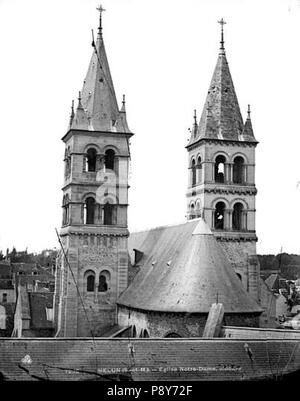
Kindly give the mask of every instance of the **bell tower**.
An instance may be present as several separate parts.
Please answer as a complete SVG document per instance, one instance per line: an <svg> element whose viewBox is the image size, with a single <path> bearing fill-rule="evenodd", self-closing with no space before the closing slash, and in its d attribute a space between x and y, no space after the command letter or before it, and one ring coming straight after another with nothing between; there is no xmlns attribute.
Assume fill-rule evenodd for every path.
<svg viewBox="0 0 300 401"><path fill-rule="evenodd" d="M121 292L127 287L128 265L127 239L129 234L127 226L128 188L128 174L130 158L129 138L133 135L127 125L124 95L121 110L118 106L105 50L102 29L102 13L104 9L99 6L100 20L97 38L92 44L94 49L82 90L79 94L77 108L72 104L69 129L62 139L65 145L63 196L62 208L63 212L60 240L63 248L57 261L55 296L55 323L58 336L100 336L115 324L116 312L116 301Z"/></svg>
<svg viewBox="0 0 300 401"><path fill-rule="evenodd" d="M235 271L250 294L257 300L259 299L259 266L256 254L255 199L257 191L255 185L255 151L257 143L253 133L249 105L245 124L243 121L225 53L223 28L225 23L223 19L219 22L221 26L221 36L220 47L217 62L209 88L204 107L199 123L198 124L195 110L193 127L187 148L189 161L189 178L187 194L187 218L191 219L202 216L209 226L229 257Z"/></svg>

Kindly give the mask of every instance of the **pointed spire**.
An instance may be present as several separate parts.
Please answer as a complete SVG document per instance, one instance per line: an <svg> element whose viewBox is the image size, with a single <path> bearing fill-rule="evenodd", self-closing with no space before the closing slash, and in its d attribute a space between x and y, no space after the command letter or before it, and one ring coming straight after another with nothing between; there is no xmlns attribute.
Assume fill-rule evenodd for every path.
<svg viewBox="0 0 300 401"><path fill-rule="evenodd" d="M126 105L125 98L125 94L123 94L122 105L120 112L120 117L117 121L116 127L118 131L123 132L130 132L127 121L126 112L126 108L125 103Z"/></svg>
<svg viewBox="0 0 300 401"><path fill-rule="evenodd" d="M213 75L208 92L198 128L199 138L209 138L233 140L239 140L243 131L243 121L228 64L225 53L224 42L224 36L223 27L225 22L222 18L219 22L221 25L221 45L216 66ZM189 146L194 142L190 141Z"/></svg>
<svg viewBox="0 0 300 401"><path fill-rule="evenodd" d="M76 129L88 129L89 123L87 115L82 105L81 98L81 92L79 92L78 99L78 103L76 113L72 121L71 128Z"/></svg>
<svg viewBox="0 0 300 401"><path fill-rule="evenodd" d="M102 14L104 10L101 4L97 9L100 13L99 30L96 45L93 38L92 45L94 49L82 90L82 97L81 101L84 109L89 120L89 130L112 132L130 132L127 123L120 123L124 118L121 119L121 110L119 110L109 66L106 54L103 37L102 36Z"/></svg>
<svg viewBox="0 0 300 401"><path fill-rule="evenodd" d="M220 54L225 54L224 39L224 26L226 23L223 19L222 17L222 19L217 22L221 25L221 33L220 50Z"/></svg>
<svg viewBox="0 0 300 401"><path fill-rule="evenodd" d="M248 105L247 114L247 118L244 125L243 129L242 138L244 141L248 141L257 142L254 136L251 119L250 113L251 115L250 105Z"/></svg>

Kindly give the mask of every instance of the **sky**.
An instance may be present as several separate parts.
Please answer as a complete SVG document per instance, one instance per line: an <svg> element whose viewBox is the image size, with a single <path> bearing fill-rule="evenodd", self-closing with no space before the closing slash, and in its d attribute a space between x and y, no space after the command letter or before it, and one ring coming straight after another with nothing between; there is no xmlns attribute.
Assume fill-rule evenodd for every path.
<svg viewBox="0 0 300 401"><path fill-rule="evenodd" d="M103 30L106 49L118 101L126 94L127 121L135 135L131 140L131 165L129 203L129 230L134 231L184 221L186 213L187 165L187 142L195 108L200 117L218 55L220 32L219 19L225 18L225 42L226 54L243 117L246 118L247 105L251 104L254 133L259 142L256 152L256 185L258 190L256 206L257 251L264 254L284 252L300 254L299 228L300 224L300 145L299 124L300 60L299 46L300 32L300 0L103 0ZM1 193L0 210L0 249L14 246L19 250L37 251L58 246L55 230L61 228L64 143L60 140L67 131L72 98L77 101L93 50L91 46L91 29L97 31L99 15L95 8L100 4L95 0L0 0L0 117L1 121L0 138L1 155L0 160Z"/></svg>

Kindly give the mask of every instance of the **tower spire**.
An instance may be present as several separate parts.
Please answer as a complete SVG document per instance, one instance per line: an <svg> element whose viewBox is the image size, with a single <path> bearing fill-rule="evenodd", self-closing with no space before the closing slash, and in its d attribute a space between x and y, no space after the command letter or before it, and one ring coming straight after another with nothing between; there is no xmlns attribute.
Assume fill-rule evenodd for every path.
<svg viewBox="0 0 300 401"><path fill-rule="evenodd" d="M100 15L99 20L98 37L102 38L102 12L107 11L102 7L101 3L96 9L98 10Z"/></svg>
<svg viewBox="0 0 300 401"><path fill-rule="evenodd" d="M116 97L112 79L104 45L104 40L102 36L102 14L105 10L101 4L97 9L100 14L100 19L96 44L93 37L92 45L94 49L82 89L82 96L81 103L86 113L89 123L89 130L115 132L116 129L122 132L126 129L130 132L128 126L121 123L122 118L121 117Z"/></svg>
<svg viewBox="0 0 300 401"><path fill-rule="evenodd" d="M220 54L225 54L224 39L224 26L226 23L223 18L217 22L221 25L221 33L220 50Z"/></svg>

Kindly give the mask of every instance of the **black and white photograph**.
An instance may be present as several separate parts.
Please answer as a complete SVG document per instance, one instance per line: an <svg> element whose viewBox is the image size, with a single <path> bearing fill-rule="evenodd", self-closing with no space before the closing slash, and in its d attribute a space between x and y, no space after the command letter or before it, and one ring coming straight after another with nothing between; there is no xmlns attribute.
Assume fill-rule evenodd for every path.
<svg viewBox="0 0 300 401"><path fill-rule="evenodd" d="M102 381L104 398L120 397L143 398L191 396L197 382L286 382L300 379L300 156L299 108L300 78L300 0L102 0L0 0L0 113L1 119L0 156L1 199L0 204L0 382L81 382Z"/></svg>

